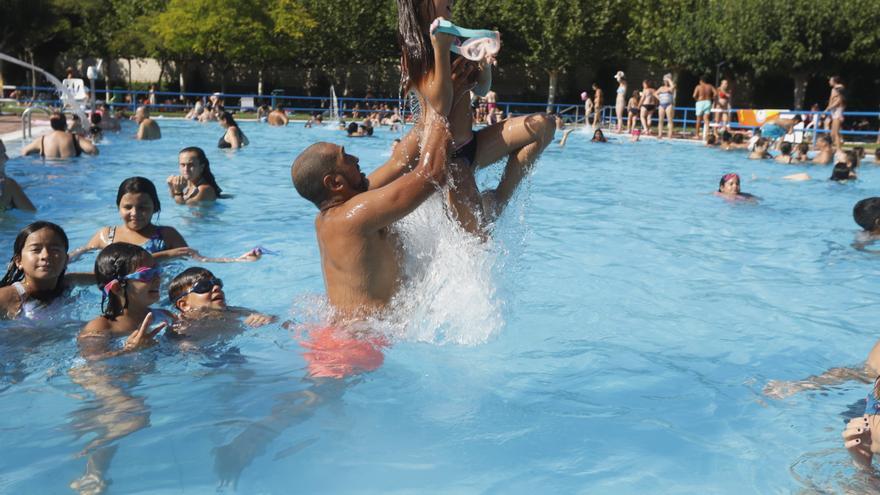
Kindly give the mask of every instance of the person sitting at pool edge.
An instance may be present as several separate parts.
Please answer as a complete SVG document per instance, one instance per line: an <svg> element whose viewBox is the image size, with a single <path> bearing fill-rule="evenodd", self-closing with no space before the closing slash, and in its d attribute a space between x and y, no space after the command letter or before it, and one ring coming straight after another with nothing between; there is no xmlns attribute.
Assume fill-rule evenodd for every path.
<svg viewBox="0 0 880 495"><path fill-rule="evenodd" d="M136 134L136 139L141 140L157 140L161 138L161 132L159 126L150 116L149 109L145 105L137 108L135 114L132 118L138 125L138 130Z"/></svg>
<svg viewBox="0 0 880 495"><path fill-rule="evenodd" d="M207 157L202 149L198 147L188 147L181 150L178 156L180 176L169 176L166 181L172 198L176 203L191 205L218 199L222 191L210 169L210 164Z"/></svg>
<svg viewBox="0 0 880 495"><path fill-rule="evenodd" d="M178 335L194 335L201 330L213 331L217 327L216 320L230 317L237 319L244 316L243 324L252 327L259 327L274 322L276 318L270 315L261 314L244 308L232 307L228 306L223 288L223 282L210 271L201 267L190 267L174 277L169 286L168 291L169 300L179 312L179 319L175 324L173 330ZM212 320L210 325L205 326L197 325L196 320Z"/></svg>
<svg viewBox="0 0 880 495"><path fill-rule="evenodd" d="M438 118L427 124L425 143L417 166L407 174L411 162L418 158L418 131L415 127L395 149L390 160L376 170L367 178L360 170L358 158L346 153L343 147L331 143L321 142L309 146L295 160L291 168L291 178L297 192L320 210L315 221L315 227L328 299L341 317L363 317L381 310L387 305L399 287L401 272L397 241L391 225L412 212L445 182L447 171L446 167L451 137L448 129Z"/></svg>
<svg viewBox="0 0 880 495"><path fill-rule="evenodd" d="M734 173L728 173L720 179L718 191L714 194L728 199L747 200L753 200L757 198L751 194L741 192L740 185L740 178L738 174Z"/></svg>
<svg viewBox="0 0 880 495"><path fill-rule="evenodd" d="M98 148L86 138L67 132L67 123L66 118L61 112L54 112L50 117L49 121L52 132L36 139L21 151L22 156L38 153L42 158L61 159L79 156L83 153L90 155L98 155Z"/></svg>

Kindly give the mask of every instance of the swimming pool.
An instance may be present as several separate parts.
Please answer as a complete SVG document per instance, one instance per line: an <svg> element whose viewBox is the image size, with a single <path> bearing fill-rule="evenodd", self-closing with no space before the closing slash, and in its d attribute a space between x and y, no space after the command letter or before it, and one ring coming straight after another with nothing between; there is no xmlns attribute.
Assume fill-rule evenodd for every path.
<svg viewBox="0 0 880 495"><path fill-rule="evenodd" d="M408 266L413 277L392 330L396 338L379 369L356 377L317 385L303 379L306 366L296 331L274 325L246 332L198 352L178 354L163 346L105 365L106 388L121 396L110 411L79 385L74 346L77 322L36 330L16 321L2 324L0 493L61 493L85 471L86 458L76 455L103 432L95 418L115 416L117 423L144 427L117 440L108 474L111 493L200 493L214 491L222 479L242 493L488 492L493 493L697 493L790 492L804 488L835 490L860 483L839 440L845 417L855 414L868 388L856 383L780 401L764 399L761 391L768 379L795 379L863 361L875 339L876 255L853 250L852 204L874 194L879 172L864 167L859 182L843 185L822 180L791 184L778 178L803 167L758 162L687 143L654 142L594 144L575 134L564 149L551 144L528 183L497 226L494 241L485 248L468 242L449 228L438 202L428 204L401 227L415 255ZM253 144L239 153L216 150L219 126L161 119L162 141L134 142L132 128L108 137L98 158L52 163L16 158L7 167L40 209L37 217L62 224L74 245L84 244L99 226L116 224L115 191L123 178L142 174L157 183L164 204L158 224L173 226L206 255L237 255L259 244L282 252L255 263L208 265L225 283L229 302L304 323L321 318L323 285L313 227L315 207L298 197L290 184L289 165L308 143L326 139L345 145L368 171L388 157L392 134L383 130L373 139L348 139L333 130L241 124ZM186 208L166 199L164 178L176 172L177 150L192 145L205 147L221 188L235 197L208 208ZM712 195L720 175L731 170L743 175L743 190L764 198L758 205L728 203ZM16 232L35 217L9 211L2 216L2 252L9 255ZM98 290L80 291L72 318L85 321L98 313ZM807 169L823 180L831 169ZM73 267L89 269L93 254ZM499 172L491 168L483 178L490 182Z"/></svg>

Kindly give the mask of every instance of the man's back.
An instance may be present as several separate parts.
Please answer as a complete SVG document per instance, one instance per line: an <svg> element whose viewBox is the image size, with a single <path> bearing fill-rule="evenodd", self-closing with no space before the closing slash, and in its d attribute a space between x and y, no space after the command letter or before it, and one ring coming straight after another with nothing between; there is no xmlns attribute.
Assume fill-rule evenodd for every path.
<svg viewBox="0 0 880 495"><path fill-rule="evenodd" d="M137 139L144 140L153 140L161 138L161 133L158 124L150 118L148 117L142 120L139 125L139 129L137 135Z"/></svg>

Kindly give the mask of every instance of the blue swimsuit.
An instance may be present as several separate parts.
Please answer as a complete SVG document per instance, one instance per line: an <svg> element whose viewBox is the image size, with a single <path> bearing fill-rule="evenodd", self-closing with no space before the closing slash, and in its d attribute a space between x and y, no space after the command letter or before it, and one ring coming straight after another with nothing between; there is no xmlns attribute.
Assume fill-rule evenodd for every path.
<svg viewBox="0 0 880 495"><path fill-rule="evenodd" d="M161 235L162 227L156 227L156 233L144 243L141 247L152 254L169 249ZM108 237L109 243L113 243L114 241L116 226L108 227Z"/></svg>
<svg viewBox="0 0 880 495"><path fill-rule="evenodd" d="M876 415L880 414L880 401L875 396L874 387L871 391L867 397L866 402L865 415ZM875 382L875 388L876 386L876 380ZM877 379L880 380L880 378Z"/></svg>

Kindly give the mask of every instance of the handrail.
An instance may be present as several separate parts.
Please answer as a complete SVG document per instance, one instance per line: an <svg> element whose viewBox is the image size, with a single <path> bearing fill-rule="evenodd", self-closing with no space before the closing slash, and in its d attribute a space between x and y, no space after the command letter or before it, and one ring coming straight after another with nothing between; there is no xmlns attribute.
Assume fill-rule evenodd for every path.
<svg viewBox="0 0 880 495"><path fill-rule="evenodd" d="M31 114L36 110L42 111L51 117L52 111L44 106L33 106L25 109L21 115L22 127L22 139L25 140L32 138L32 119Z"/></svg>

